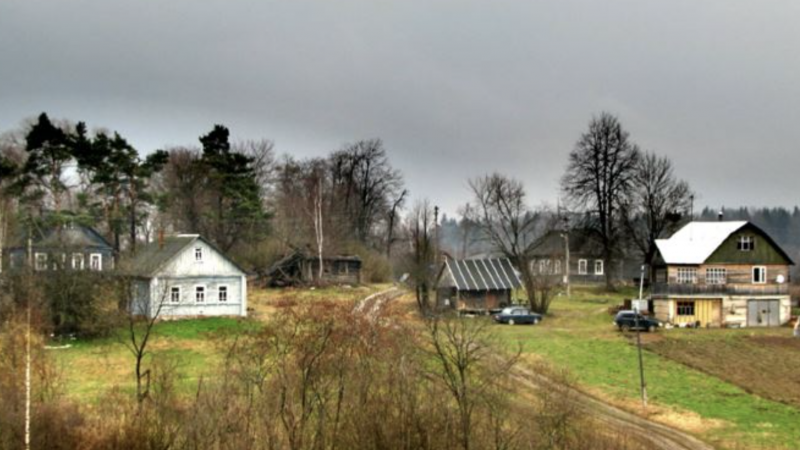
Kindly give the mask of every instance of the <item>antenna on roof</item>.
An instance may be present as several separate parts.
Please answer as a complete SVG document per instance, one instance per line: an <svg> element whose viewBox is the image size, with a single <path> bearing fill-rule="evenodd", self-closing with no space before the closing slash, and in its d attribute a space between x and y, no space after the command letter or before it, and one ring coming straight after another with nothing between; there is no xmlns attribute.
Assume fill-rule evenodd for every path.
<svg viewBox="0 0 800 450"><path fill-rule="evenodd" d="M724 213L722 209L718 212L718 221L722 222L724 217Z"/></svg>

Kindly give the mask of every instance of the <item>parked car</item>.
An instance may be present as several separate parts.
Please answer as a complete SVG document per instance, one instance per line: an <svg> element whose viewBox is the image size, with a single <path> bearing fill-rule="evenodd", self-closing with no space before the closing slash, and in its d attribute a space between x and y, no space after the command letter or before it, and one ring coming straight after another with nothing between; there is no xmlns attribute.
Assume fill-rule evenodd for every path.
<svg viewBox="0 0 800 450"><path fill-rule="evenodd" d="M651 332L655 331L662 326L661 322L653 318L641 314L631 310L623 310L618 312L614 320L614 324L622 331L628 331L637 329L637 324L639 330L645 330Z"/></svg>
<svg viewBox="0 0 800 450"><path fill-rule="evenodd" d="M500 313L493 316L494 320L498 323L511 325L520 324L538 324L542 319L542 315L535 313L531 313L527 308L516 306L514 307L508 307L503 309Z"/></svg>

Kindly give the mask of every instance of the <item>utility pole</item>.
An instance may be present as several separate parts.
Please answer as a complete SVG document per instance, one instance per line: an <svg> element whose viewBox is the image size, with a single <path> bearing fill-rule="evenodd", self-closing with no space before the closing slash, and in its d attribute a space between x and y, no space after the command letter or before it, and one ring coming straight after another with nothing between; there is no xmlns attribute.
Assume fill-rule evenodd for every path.
<svg viewBox="0 0 800 450"><path fill-rule="evenodd" d="M563 237L565 245L565 270L564 281L566 285L566 292L568 299L571 295L570 282L570 255L569 236L568 217L565 215L563 218L564 227L561 236Z"/></svg>
<svg viewBox="0 0 800 450"><path fill-rule="evenodd" d="M433 229L434 235L434 261L437 265L439 262L439 226L438 222L439 208L438 206L434 206L434 231Z"/></svg>
<svg viewBox="0 0 800 450"><path fill-rule="evenodd" d="M639 324L640 309L638 302L637 305L634 309L634 323L636 330L637 345L639 365L641 394L643 407L646 408L648 402L646 385L644 371L642 350L641 343L641 332ZM638 300L642 302L643 290L643 284L645 268L645 265L641 265L641 270L639 296Z"/></svg>

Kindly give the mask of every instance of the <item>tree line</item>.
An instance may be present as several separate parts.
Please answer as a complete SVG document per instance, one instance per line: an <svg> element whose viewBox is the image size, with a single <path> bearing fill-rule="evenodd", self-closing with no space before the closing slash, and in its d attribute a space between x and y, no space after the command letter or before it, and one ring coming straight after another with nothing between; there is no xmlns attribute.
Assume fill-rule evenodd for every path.
<svg viewBox="0 0 800 450"><path fill-rule="evenodd" d="M277 155L271 140L234 141L228 128L219 124L198 138L198 145L157 149L145 156L118 133L100 129L90 132L86 123L52 119L45 113L0 137L0 248L21 230L57 227L71 222L94 226L110 241L118 255L135 254L138 246L154 239L158 232L200 233L248 268L261 270L282 253L294 250L311 250L315 253L353 252L386 259L400 239L401 211L408 196L401 173L391 166L386 148L380 139L363 140L342 146L325 157L302 159Z"/></svg>
<svg viewBox="0 0 800 450"><path fill-rule="evenodd" d="M23 224L80 219L98 227L114 244L116 251L135 253L138 242L152 239L158 230L201 233L246 266L259 272L288 251L300 250L321 258L326 254L355 253L366 259L367 279L386 280L393 272L409 274L422 309L430 307L436 267L445 251L454 258L479 251L504 255L520 269L531 307L544 313L552 283L538 278L529 268L533 249L545 233L566 227L590 233L601 244L609 288L615 278L616 261L632 249L647 263L655 252L654 240L666 236L688 220L693 191L676 174L669 158L639 147L617 117L606 112L593 117L569 153L561 183L560 208L532 207L522 181L497 172L469 180L473 198L460 209L458 226L439 217L431 200L421 199L408 208L409 195L400 172L391 165L386 147L379 138L347 144L323 157L299 159L289 155L277 155L271 140L231 141L230 130L219 124L198 138L199 145L157 150L144 157L119 134L102 131L88 132L86 124L53 121L46 115L0 139L0 194L3 210L0 239L8 236L9 223Z"/></svg>

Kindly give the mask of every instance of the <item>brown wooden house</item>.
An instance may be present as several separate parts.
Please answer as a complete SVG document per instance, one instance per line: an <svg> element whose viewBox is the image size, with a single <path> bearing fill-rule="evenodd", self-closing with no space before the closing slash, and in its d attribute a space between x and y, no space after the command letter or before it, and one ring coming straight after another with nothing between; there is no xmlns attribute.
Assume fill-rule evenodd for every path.
<svg viewBox="0 0 800 450"><path fill-rule="evenodd" d="M743 221L722 221L718 222L690 222L668 239L656 240L658 250L653 263L655 281L651 287L651 298L655 316L660 320L677 325L690 324L705 326L777 326L788 322L791 313L789 283L791 259L765 232L751 223Z"/></svg>
<svg viewBox="0 0 800 450"><path fill-rule="evenodd" d="M437 303L440 308L453 308L463 312L484 312L503 307L511 303L513 290L521 288L519 276L510 261L506 258L482 258L478 259L464 259L460 260L448 259L442 266L438 274L435 287L437 296Z"/></svg>

